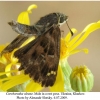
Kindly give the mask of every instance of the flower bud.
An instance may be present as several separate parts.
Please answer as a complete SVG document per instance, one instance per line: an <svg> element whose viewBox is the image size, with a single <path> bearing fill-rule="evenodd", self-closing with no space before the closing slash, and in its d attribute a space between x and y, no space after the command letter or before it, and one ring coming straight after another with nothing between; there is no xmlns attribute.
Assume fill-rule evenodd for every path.
<svg viewBox="0 0 100 100"><path fill-rule="evenodd" d="M77 92L86 92L91 91L91 90L93 86L94 81L94 77L90 70L84 65L85 66L79 66L81 67L76 66L75 69L74 67L70 76L70 80L72 89L76 91Z"/></svg>

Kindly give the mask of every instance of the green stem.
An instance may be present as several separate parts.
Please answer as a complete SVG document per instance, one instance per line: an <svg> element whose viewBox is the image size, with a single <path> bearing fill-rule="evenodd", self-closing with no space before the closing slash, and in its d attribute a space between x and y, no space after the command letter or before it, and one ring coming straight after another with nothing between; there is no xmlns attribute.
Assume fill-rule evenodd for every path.
<svg viewBox="0 0 100 100"><path fill-rule="evenodd" d="M60 61L60 66L61 66L64 77L65 86L65 90L68 92L73 92L75 91L71 88L70 79L70 75L72 71L72 69L68 63L67 59L66 58L61 60Z"/></svg>

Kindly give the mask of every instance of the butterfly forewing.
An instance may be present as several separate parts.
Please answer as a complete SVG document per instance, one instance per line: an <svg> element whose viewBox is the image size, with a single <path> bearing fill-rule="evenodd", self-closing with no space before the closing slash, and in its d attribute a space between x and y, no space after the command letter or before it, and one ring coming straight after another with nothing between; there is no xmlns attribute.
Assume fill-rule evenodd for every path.
<svg viewBox="0 0 100 100"><path fill-rule="evenodd" d="M21 35L22 36L19 36L12 41L2 52L1 54L5 53L6 52L11 52L15 49L20 47L25 41L27 39L31 36L33 36L33 35L37 37L40 35L44 34L44 32L48 30L53 24L58 25L59 25L65 22L68 18L69 17L61 13L55 12L56 13L51 13L40 18L34 25L30 26L16 22L17 21L8 22L8 23L12 28L13 30L17 32L17 33Z"/></svg>
<svg viewBox="0 0 100 100"><path fill-rule="evenodd" d="M7 47L6 46L2 52L2 55L4 53L11 52L16 48L20 47L23 43L24 41L28 39L29 38L23 35L18 35Z"/></svg>
<svg viewBox="0 0 100 100"><path fill-rule="evenodd" d="M28 44L22 48L21 48L17 51L15 53L15 57L17 57L18 58L20 63L21 63L21 65L19 69L20 70L24 70L25 74L29 74L30 77L36 82L40 83L41 85L46 87L51 86L53 85L56 79L58 66L59 62L59 58L60 54L59 56L60 48L60 36L61 38L60 30L58 26L52 26L49 30L40 36L36 38L36 39L32 41Z"/></svg>

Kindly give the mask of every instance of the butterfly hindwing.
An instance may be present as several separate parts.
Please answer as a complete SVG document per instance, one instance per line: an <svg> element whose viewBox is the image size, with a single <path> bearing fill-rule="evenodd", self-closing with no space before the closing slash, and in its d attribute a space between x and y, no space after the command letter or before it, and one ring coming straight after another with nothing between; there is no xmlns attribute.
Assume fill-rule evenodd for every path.
<svg viewBox="0 0 100 100"><path fill-rule="evenodd" d="M21 63L21 65L19 69L20 70L24 70L25 74L29 74L30 77L36 82L40 83L41 85L46 87L51 86L53 85L56 79L58 66L59 62L60 50L60 39L61 35L60 30L58 26L52 26L50 29L40 36L36 38L36 39L32 41L28 44L22 48L21 48L17 51L15 53L15 57L17 57L18 58L20 63Z"/></svg>

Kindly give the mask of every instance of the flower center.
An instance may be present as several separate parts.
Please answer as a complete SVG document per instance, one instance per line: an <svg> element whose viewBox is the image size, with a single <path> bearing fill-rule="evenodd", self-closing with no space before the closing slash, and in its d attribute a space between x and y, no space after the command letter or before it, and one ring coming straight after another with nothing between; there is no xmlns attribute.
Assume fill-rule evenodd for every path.
<svg viewBox="0 0 100 100"><path fill-rule="evenodd" d="M67 42L63 39L61 39L61 43L60 54L60 59L63 59L69 55L68 48L69 47Z"/></svg>

